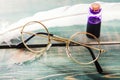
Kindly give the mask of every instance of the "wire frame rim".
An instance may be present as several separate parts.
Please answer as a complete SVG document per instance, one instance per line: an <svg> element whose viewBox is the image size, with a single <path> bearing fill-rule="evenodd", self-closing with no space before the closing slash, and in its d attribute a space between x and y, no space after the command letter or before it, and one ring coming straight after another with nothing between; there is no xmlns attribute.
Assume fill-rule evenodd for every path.
<svg viewBox="0 0 120 80"><path fill-rule="evenodd" d="M101 46L99 41L97 37L90 33L86 32L77 32L71 36L66 44L66 52L69 58L70 58L75 62L79 64L91 64L98 60L100 56L101 52L99 50L99 52L96 58L93 60L89 62L83 63L85 62L80 62L74 58L73 58L71 53L70 50L69 45L72 40L76 35L81 34L87 34L93 36L97 41L99 45L98 44L99 48L101 51Z"/></svg>
<svg viewBox="0 0 120 80"><path fill-rule="evenodd" d="M29 22L24 25L23 26L21 30L21 38L24 45L28 50L34 53L38 53L45 52L48 48L49 46L50 48L51 43L50 36L49 32L47 28L44 24L39 21L33 21ZM25 44L23 36L24 30L24 28L28 25L32 23L37 23L41 25L42 25L42 26L46 31L48 34L48 43L46 47L41 49L42 50L36 51L28 47L26 43ZM33 34L36 35L38 34Z"/></svg>

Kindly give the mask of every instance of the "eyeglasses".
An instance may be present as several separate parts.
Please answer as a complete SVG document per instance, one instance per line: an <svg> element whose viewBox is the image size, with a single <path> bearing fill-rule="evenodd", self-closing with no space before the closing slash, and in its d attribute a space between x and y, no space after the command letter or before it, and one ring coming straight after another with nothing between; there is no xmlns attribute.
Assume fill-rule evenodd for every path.
<svg viewBox="0 0 120 80"><path fill-rule="evenodd" d="M100 43L98 39L93 35L89 33L85 32L77 32L70 37L69 39L67 38L60 37L53 34L50 34L46 26L39 21L33 21L29 22L22 27L21 31L21 35L22 43L18 44L19 48L23 46L29 50L30 51L34 53L42 55L45 51L50 50L48 49L52 46L66 46L66 53L69 58L75 62L79 64L88 64L95 63L96 67L98 72L101 73L102 71L102 69L98 62L99 61L97 61L100 56L100 54L104 52L106 50L102 49L101 48ZM34 48L35 47L43 47L39 49L41 50L34 50L32 45L28 45L27 42L34 37L36 37L34 36L41 38L39 39L38 40L40 45L36 45L36 46L34 44ZM88 39L87 37L83 37L83 35L86 36L84 35L89 35L94 38L93 42L89 43L86 43L87 39ZM43 29L39 29L42 31L35 32L31 32L30 28L38 29L41 25ZM85 57L83 58L90 59L90 60L87 61L89 62L83 62L79 60L81 60L80 57ZM25 38L27 34L31 36L25 40ZM52 45L52 41L56 41L61 43L53 43ZM92 60L88 55L88 54L92 56ZM98 54L95 55L93 51L93 50ZM96 46L98 47L93 47L92 45ZM82 37L78 37L81 35L82 35ZM78 51L76 53L76 50L80 50ZM37 26L37 28L34 27ZM81 40L82 38L82 42ZM78 48L79 47L81 48Z"/></svg>
<svg viewBox="0 0 120 80"><path fill-rule="evenodd" d="M20 44L14 45L15 44L9 45L0 45L0 49L4 49L5 47L5 49L14 48L26 48L30 51L37 54L41 55L46 51L52 46L61 46L59 47L64 46L66 46L66 52L69 58L75 62L79 64L89 64L94 63L98 72L100 73L104 72L103 71L100 65L97 60L98 60L98 57L99 59L101 53L105 51L102 49L101 48L99 40L93 35L89 33L83 32L78 32L72 35L69 39L67 38L60 37L53 34L50 34L46 26L39 21L32 21L30 22L29 22L22 27L21 32L21 36L22 42L18 43ZM41 38L36 40L41 42L36 44L35 44L32 42L34 44L27 44L27 42L31 41L32 38L33 40L33 37L37 37ZM88 39L87 37L83 37L83 35L86 36L84 35L89 35L93 37L94 38L93 42L87 43L87 39ZM81 57L89 60L87 61L89 62L81 62L84 61L86 60L79 61L82 59L78 59ZM59 42L61 43L52 43L52 40ZM29 37L26 39L24 39L26 36L27 33L30 37ZM33 48L38 48L41 50L33 50ZM88 55L89 53L91 57L92 55L92 59L90 59ZM40 29L41 31L36 32L36 30L37 30ZM93 47L92 45L97 45L97 47ZM34 30L35 30L35 32L30 32ZM80 37L78 36L82 35L82 37ZM84 57L83 55L86 53L86 54ZM35 43L36 42L35 40L37 39L34 39ZM97 55L95 54L96 52L97 54ZM37 26L36 28L34 27ZM97 51L95 52L92 51ZM82 38L82 42L81 40ZM44 29L41 29L42 28Z"/></svg>

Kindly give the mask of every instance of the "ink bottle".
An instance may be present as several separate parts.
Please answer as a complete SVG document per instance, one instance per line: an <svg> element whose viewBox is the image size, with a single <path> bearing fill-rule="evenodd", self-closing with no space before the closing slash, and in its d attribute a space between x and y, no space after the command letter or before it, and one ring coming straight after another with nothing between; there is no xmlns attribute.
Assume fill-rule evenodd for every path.
<svg viewBox="0 0 120 80"><path fill-rule="evenodd" d="M100 4L96 3L92 3L90 7L89 6L89 11L87 24L87 28L86 32L90 33L94 35L98 38L100 37L101 25L101 15L102 17L101 13L101 9ZM86 36L89 38L94 38L92 36L88 35Z"/></svg>

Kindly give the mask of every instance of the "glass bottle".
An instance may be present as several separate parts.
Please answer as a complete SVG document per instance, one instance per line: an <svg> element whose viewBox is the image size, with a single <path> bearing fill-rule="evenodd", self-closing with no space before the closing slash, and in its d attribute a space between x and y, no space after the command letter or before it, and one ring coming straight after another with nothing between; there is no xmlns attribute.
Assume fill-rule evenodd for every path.
<svg viewBox="0 0 120 80"><path fill-rule="evenodd" d="M101 23L101 9L100 4L96 3L92 3L89 9L89 12L87 24L87 31L86 29L87 32L92 34L96 36L98 39L100 37ZM92 36L88 35L86 36L89 38L94 38Z"/></svg>

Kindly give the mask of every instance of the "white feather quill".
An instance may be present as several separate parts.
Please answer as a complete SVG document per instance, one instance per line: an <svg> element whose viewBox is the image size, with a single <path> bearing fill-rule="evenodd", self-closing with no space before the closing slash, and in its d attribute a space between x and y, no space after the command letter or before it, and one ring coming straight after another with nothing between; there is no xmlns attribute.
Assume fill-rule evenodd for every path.
<svg viewBox="0 0 120 80"><path fill-rule="evenodd" d="M0 43L5 42L9 44L10 44L10 40L18 37L19 35L20 37L20 31L22 26L28 22L33 21L41 21L45 26L46 24L47 28L52 27L68 26L75 25L86 24L87 20L87 17L88 9L90 5L91 4L79 4L71 6L66 6L58 8L57 8L50 10L36 13L36 14L30 17L29 17L22 19L15 23L7 27L8 28L1 31L0 32ZM102 10L102 21L106 21L113 20L115 19L120 20L120 14L119 16L120 10L117 9L120 9L120 3L108 3L98 2L101 4Z"/></svg>

